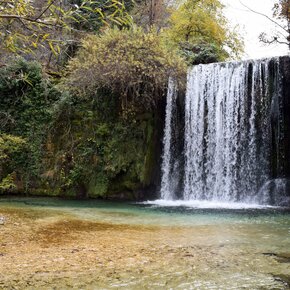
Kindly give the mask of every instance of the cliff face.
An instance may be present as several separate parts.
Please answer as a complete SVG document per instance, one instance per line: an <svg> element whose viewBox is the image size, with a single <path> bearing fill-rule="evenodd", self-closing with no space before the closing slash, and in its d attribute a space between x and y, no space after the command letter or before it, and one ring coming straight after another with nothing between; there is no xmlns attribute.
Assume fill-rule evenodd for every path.
<svg viewBox="0 0 290 290"><path fill-rule="evenodd" d="M271 130L272 134L271 159L271 174L272 178L290 178L290 57L279 57L279 62L276 63L272 63L270 70L271 70L271 83L272 91L276 91L276 93L272 92L271 99Z"/></svg>
<svg viewBox="0 0 290 290"><path fill-rule="evenodd" d="M153 112L145 112L128 116L123 116L118 113L118 104L109 101L112 96L105 94L101 110L94 100L78 100L69 106L69 115L61 114L53 127L54 129L47 140L45 157L43 178L46 182L45 191L54 195L84 198L127 199L137 200L155 197L160 181L160 170L164 113L163 102L160 102ZM37 189L36 193L42 193Z"/></svg>
<svg viewBox="0 0 290 290"><path fill-rule="evenodd" d="M279 122L276 126L276 131L279 130L280 138L272 140L272 144L277 144L278 150L274 146L272 154L275 158L276 155L276 162L273 163L277 168L273 167L272 177L282 181L282 187L278 186L274 187L273 196L277 195L281 195L281 204L290 206L290 57L285 56L280 58L281 89L280 111L280 115Z"/></svg>
<svg viewBox="0 0 290 290"><path fill-rule="evenodd" d="M280 174L290 179L290 57L285 56L280 58L280 66L282 77L282 85L281 83L282 88L281 88L283 99L282 108L283 140L283 150L284 154L283 159L283 170Z"/></svg>

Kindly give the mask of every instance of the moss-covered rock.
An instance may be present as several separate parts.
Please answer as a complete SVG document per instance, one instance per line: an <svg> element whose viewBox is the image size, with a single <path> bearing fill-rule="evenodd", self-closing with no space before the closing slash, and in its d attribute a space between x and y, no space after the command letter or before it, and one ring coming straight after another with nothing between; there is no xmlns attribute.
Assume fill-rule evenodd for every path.
<svg viewBox="0 0 290 290"><path fill-rule="evenodd" d="M143 196L145 189L156 187L159 177L155 172L159 172L162 132L162 118L158 112L158 105L155 111L130 114L123 115L118 102L118 96L109 92L102 91L99 96L85 99L69 96L64 97L56 106L56 117L52 126L52 130L46 144L47 152L44 165L46 173L42 175L45 187L55 192L60 187L60 195L67 195L69 191L76 197L132 199L138 199ZM101 98L103 103L98 103Z"/></svg>

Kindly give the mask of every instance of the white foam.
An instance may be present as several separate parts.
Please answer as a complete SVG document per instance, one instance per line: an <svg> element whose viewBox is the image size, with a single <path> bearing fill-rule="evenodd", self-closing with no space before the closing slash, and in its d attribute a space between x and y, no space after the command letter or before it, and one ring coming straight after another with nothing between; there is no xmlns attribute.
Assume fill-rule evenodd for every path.
<svg viewBox="0 0 290 290"><path fill-rule="evenodd" d="M253 204L234 202L227 202L213 201L191 200L186 201L182 200L156 200L152 201L146 201L141 203L141 204L157 206L164 207L184 207L200 209L254 209L273 208L277 208L277 207L266 205Z"/></svg>

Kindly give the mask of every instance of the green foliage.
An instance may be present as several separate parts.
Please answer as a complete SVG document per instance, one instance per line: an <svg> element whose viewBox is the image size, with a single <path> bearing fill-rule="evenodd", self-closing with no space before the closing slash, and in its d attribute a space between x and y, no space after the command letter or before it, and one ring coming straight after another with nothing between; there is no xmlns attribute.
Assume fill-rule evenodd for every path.
<svg viewBox="0 0 290 290"><path fill-rule="evenodd" d="M48 80L43 77L41 66L35 62L27 62L20 58L14 61L11 61L11 65L0 68L0 129L6 132L26 136L34 133L34 127L41 123L47 123L49 119L49 105L57 99L57 93Z"/></svg>
<svg viewBox="0 0 290 290"><path fill-rule="evenodd" d="M116 1L100 0L96 1L78 0L77 1L73 0L73 4L78 7L78 13L75 13L75 20L74 27L79 30L95 32L99 31L104 25L108 26L108 25L112 24L116 26L121 27L127 26L131 24L131 18L128 13L132 8L134 4L134 0Z"/></svg>
<svg viewBox="0 0 290 290"><path fill-rule="evenodd" d="M23 174L23 166L26 162L25 157L27 146L26 140L19 137L5 134L0 134L0 193L5 193L10 192L16 190L15 182L18 174Z"/></svg>
<svg viewBox="0 0 290 290"><path fill-rule="evenodd" d="M82 48L74 59L69 64L67 77L64 82L66 88L76 94L81 96L94 95L97 90L102 89L106 89L117 93L121 98L121 105L124 110L129 110L130 106L148 108L153 107L161 96L162 96L167 85L167 81L169 76L175 77L178 81L184 74L186 69L183 59L179 57L177 51L167 47L160 36L154 31L145 34L141 29L135 28L133 29L120 31L116 29L110 29L100 36L90 36L85 39L82 44Z"/></svg>
<svg viewBox="0 0 290 290"><path fill-rule="evenodd" d="M6 177L1 180L0 185L0 193L6 193L16 191L17 188L14 181L12 174L8 174Z"/></svg>
<svg viewBox="0 0 290 290"><path fill-rule="evenodd" d="M193 44L189 42L183 42L185 43L180 43L181 52L190 64L195 65L199 64L203 64L217 62L221 59L220 54L220 48L215 45L215 44L211 43L201 42L197 44Z"/></svg>
<svg viewBox="0 0 290 290"><path fill-rule="evenodd" d="M200 61L205 62L204 58L208 55L208 59L220 60L218 61L224 60L230 56L238 56L242 49L242 44L238 37L237 33L230 28L222 12L223 6L219 0L187 0L178 9L171 14L170 21L170 27L167 31L168 38L174 43L176 44L188 54L191 49L192 51L189 56L189 61L193 61L194 65Z"/></svg>
<svg viewBox="0 0 290 290"><path fill-rule="evenodd" d="M103 25L111 25L109 24L120 25L129 24L131 19L126 10L126 6L123 1L113 0L101 0L95 1L91 0L71 1L71 3L67 1L53 1L49 0L35 1L17 0L19 1L0 1L0 45L5 48L13 52L30 53L42 47L47 47L56 55L61 52L61 46L73 38L73 33L79 32L73 26L79 23L78 28L91 29L98 29ZM84 23L83 28L80 23Z"/></svg>
<svg viewBox="0 0 290 290"><path fill-rule="evenodd" d="M51 119L51 104L57 100L59 93L53 87L49 80L43 77L41 66L34 62L27 62L22 59L17 59L8 66L2 67L0 71L0 128L1 132L15 136L11 143L6 137L5 142L9 146L16 144L17 138L24 138L27 143L25 155L18 156L14 156L13 160L17 163L21 162L21 170L24 175L21 177L25 179L25 187L29 188L38 179L42 165L43 144L47 134L48 125Z"/></svg>
<svg viewBox="0 0 290 290"><path fill-rule="evenodd" d="M5 162L9 162L10 156L21 151L24 144L26 144L26 141L23 139L19 137L5 134L0 134L0 162L5 163Z"/></svg>

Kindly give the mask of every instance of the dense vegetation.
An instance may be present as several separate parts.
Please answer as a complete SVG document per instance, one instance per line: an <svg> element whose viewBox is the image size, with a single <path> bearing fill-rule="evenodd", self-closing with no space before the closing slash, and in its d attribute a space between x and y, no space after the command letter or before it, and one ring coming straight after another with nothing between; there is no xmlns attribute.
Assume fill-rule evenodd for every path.
<svg viewBox="0 0 290 290"><path fill-rule="evenodd" d="M241 52L242 44L235 31L231 30L222 14L223 5L217 0L203 0L187 1L176 7L161 0L139 1L79 1L39 1L35 2L19 1L15 5L0 1L0 32L2 61L0 72L0 192L5 194L12 193L21 193L85 197L111 197L140 198L158 185L164 111L164 99L169 76L174 77L182 89L187 65L224 60Z"/></svg>

